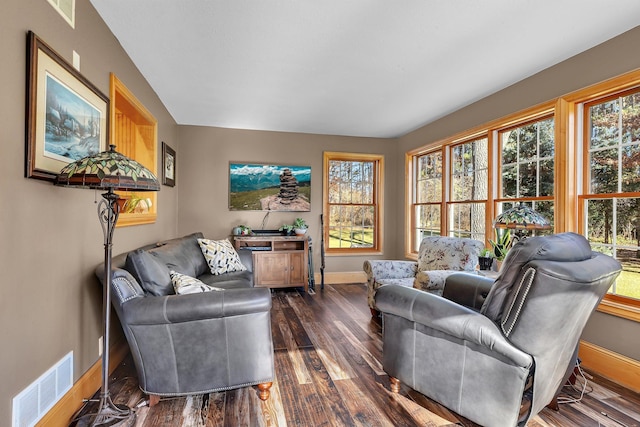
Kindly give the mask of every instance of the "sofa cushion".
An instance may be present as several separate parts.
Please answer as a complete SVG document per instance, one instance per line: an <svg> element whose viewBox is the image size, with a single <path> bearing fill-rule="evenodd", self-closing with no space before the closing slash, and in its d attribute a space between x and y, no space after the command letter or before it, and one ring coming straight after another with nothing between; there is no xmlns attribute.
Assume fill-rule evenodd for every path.
<svg viewBox="0 0 640 427"><path fill-rule="evenodd" d="M171 270L169 273L176 294L180 295L213 291L223 291L224 289L207 285L196 278Z"/></svg>
<svg viewBox="0 0 640 427"><path fill-rule="evenodd" d="M465 238L457 238L445 236L434 236L424 238L420 245L418 257L418 271L435 270L471 271L475 269L478 264L478 256L480 251L485 245L481 242L473 239Z"/></svg>
<svg viewBox="0 0 640 427"><path fill-rule="evenodd" d="M226 289L239 288L249 288L253 287L253 273L249 271L243 271L239 272L233 272L220 275L214 275L209 272L199 276L197 278L206 284Z"/></svg>
<svg viewBox="0 0 640 427"><path fill-rule="evenodd" d="M205 259L200 249L197 239L203 236L199 233L194 234L160 243L156 248L149 249L149 253L158 259L167 266L169 270L175 270L175 271L189 276L196 277L208 271L208 267Z"/></svg>
<svg viewBox="0 0 640 427"><path fill-rule="evenodd" d="M145 292L151 295L158 296L170 295L174 293L173 286L169 273L169 268L158 258L154 256L147 251L142 249L138 249L128 253L125 263L125 269L129 271L138 282Z"/></svg>
<svg viewBox="0 0 640 427"><path fill-rule="evenodd" d="M218 275L232 272L245 271L246 267L241 263L239 256L228 239L220 240L217 241L205 239L197 239L201 250L213 275Z"/></svg>

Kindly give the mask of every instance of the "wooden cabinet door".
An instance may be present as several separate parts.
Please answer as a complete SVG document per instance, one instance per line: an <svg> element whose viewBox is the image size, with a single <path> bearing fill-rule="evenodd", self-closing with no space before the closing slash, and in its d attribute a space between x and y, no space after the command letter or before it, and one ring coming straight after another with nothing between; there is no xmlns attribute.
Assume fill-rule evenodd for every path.
<svg viewBox="0 0 640 427"><path fill-rule="evenodd" d="M289 285L303 286L305 283L306 277L305 270L304 253L289 253Z"/></svg>
<svg viewBox="0 0 640 427"><path fill-rule="evenodd" d="M286 254L272 252L272 253L265 252L265 253L256 254L254 259L255 277L257 286L272 286L276 287L288 285L289 271L288 258Z"/></svg>

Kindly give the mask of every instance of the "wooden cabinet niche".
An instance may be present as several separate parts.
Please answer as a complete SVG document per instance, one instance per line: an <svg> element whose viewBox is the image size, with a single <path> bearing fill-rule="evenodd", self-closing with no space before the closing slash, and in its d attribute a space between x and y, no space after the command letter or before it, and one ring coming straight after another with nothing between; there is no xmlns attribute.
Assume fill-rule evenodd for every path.
<svg viewBox="0 0 640 427"><path fill-rule="evenodd" d="M283 287L304 287L305 292L308 292L308 240L306 236L235 236L234 241L236 250L241 251L248 250L252 252L254 281L255 286L260 287L278 288Z"/></svg>
<svg viewBox="0 0 640 427"><path fill-rule="evenodd" d="M110 78L110 97L111 101L110 132L111 143L116 145L116 151L141 163L157 176L157 120L112 72ZM117 192L125 201L116 226L125 226L150 223L155 223L157 216L157 192Z"/></svg>

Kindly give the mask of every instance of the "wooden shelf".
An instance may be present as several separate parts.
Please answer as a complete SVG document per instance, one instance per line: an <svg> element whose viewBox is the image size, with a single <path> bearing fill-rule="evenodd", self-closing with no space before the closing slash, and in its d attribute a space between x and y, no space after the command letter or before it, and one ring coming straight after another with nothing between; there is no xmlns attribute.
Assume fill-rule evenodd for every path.
<svg viewBox="0 0 640 427"><path fill-rule="evenodd" d="M308 238L304 236L273 236L234 236L234 245L237 251L251 251L253 260L254 286L259 287L279 288L284 287L304 287L305 292L308 292Z"/></svg>

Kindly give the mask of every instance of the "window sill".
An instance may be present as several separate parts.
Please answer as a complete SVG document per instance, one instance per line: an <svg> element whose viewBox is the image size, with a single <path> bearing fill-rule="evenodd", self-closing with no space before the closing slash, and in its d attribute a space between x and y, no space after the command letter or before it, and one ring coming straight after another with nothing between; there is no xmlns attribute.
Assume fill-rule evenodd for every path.
<svg viewBox="0 0 640 427"><path fill-rule="evenodd" d="M608 314L627 319L637 322L640 322L640 307L637 307L627 304L605 298L600 304L597 309L599 311Z"/></svg>

